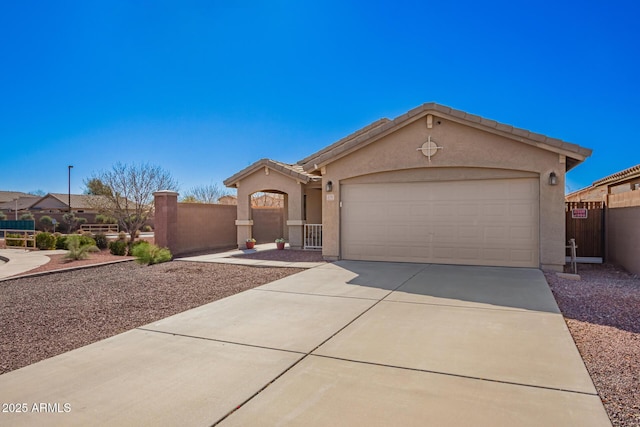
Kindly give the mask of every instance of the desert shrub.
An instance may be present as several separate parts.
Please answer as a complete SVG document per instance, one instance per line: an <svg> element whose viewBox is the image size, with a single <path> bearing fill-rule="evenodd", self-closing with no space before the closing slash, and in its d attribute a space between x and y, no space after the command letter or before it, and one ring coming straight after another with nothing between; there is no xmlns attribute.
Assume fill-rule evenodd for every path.
<svg viewBox="0 0 640 427"><path fill-rule="evenodd" d="M34 220L34 217L32 213L28 212L27 213L23 213L19 218L21 220Z"/></svg>
<svg viewBox="0 0 640 427"><path fill-rule="evenodd" d="M56 243L57 239L56 236L48 232L43 232L36 235L36 247L41 250L51 250L56 248Z"/></svg>
<svg viewBox="0 0 640 427"><path fill-rule="evenodd" d="M7 216L2 212L0 212L0 221L2 221L6 220Z"/></svg>
<svg viewBox="0 0 640 427"><path fill-rule="evenodd" d="M127 244L125 240L119 240L121 239L118 240L109 242L108 245L111 254L115 255L122 256L126 255L127 251Z"/></svg>
<svg viewBox="0 0 640 427"><path fill-rule="evenodd" d="M105 249L108 247L108 243L107 236L103 233L96 233L93 237L94 240L96 245L99 249Z"/></svg>
<svg viewBox="0 0 640 427"><path fill-rule="evenodd" d="M149 225L145 225L142 227L142 231L145 232L149 232L153 231L152 227Z"/></svg>
<svg viewBox="0 0 640 427"><path fill-rule="evenodd" d="M140 242L139 244L135 245L132 250L132 255L136 257L136 261L141 264L145 264L150 265L170 261L172 257L172 255L168 248L161 248L153 244L149 244L148 242Z"/></svg>
<svg viewBox="0 0 640 427"><path fill-rule="evenodd" d="M123 231L120 231L118 234L118 239L123 241L127 239L127 233Z"/></svg>
<svg viewBox="0 0 640 427"><path fill-rule="evenodd" d="M82 233L84 234L77 236L79 237L80 245L82 246L87 245L92 246L96 246L96 242L93 238L91 233Z"/></svg>
<svg viewBox="0 0 640 427"><path fill-rule="evenodd" d="M57 236L56 243L56 249L61 249L66 250L67 248L67 240L68 236L57 233L55 234L60 234Z"/></svg>
<svg viewBox="0 0 640 427"><path fill-rule="evenodd" d="M46 215L41 217L39 221L44 231L48 231L52 229L53 227L53 219L49 216Z"/></svg>
<svg viewBox="0 0 640 427"><path fill-rule="evenodd" d="M67 252L66 258L74 260L87 259L90 252L96 252L100 250L93 244L82 244L83 236L78 236L74 235L67 238L68 254ZM94 239L89 239L92 241Z"/></svg>
<svg viewBox="0 0 640 427"><path fill-rule="evenodd" d="M95 216L95 222L99 224L117 224L117 219L107 215L101 214L99 214Z"/></svg>

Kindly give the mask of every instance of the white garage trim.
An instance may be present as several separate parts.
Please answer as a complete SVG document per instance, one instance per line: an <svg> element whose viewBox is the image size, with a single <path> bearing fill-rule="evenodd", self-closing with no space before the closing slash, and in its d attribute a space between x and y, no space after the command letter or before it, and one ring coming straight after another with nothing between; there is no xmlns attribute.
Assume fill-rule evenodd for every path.
<svg viewBox="0 0 640 427"><path fill-rule="evenodd" d="M341 186L341 255L342 259L438 263L446 264L483 265L525 267L539 267L539 179L532 178L433 182L347 184Z"/></svg>

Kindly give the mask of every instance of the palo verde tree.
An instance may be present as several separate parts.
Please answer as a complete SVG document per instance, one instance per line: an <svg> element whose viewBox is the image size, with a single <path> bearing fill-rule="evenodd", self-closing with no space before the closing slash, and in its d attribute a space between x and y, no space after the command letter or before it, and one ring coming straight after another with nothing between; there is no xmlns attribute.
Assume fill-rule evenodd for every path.
<svg viewBox="0 0 640 427"><path fill-rule="evenodd" d="M100 213L116 219L121 229L131 235L130 243L134 241L137 233L143 226L153 212L154 206L154 191L167 190L177 191L178 185L169 172L156 165L146 164L139 164L129 165L118 162L111 169L95 174L87 180L85 180L86 192L101 197L95 197L93 202Z"/></svg>

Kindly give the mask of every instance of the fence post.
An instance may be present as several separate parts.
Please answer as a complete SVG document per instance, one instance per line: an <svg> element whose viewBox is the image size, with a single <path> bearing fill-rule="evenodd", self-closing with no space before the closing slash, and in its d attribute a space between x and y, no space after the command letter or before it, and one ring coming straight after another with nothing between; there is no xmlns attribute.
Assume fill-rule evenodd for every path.
<svg viewBox="0 0 640 427"><path fill-rule="evenodd" d="M154 220L155 228L154 232L155 244L161 247L167 247L174 253L176 249L178 225L177 215L178 205L177 201L178 193L173 191L163 190L154 193L154 209L155 207Z"/></svg>

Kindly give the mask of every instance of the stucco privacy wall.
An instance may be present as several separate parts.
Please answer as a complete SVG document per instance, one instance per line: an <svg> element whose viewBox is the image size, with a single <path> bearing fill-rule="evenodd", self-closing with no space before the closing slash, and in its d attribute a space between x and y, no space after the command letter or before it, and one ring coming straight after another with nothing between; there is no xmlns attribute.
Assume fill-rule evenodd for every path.
<svg viewBox="0 0 640 427"><path fill-rule="evenodd" d="M606 218L607 226L606 230L607 244L607 261L621 265L627 270L632 273L640 275L640 206L632 207L607 209L606 214Z"/></svg>
<svg viewBox="0 0 640 427"><path fill-rule="evenodd" d="M236 246L236 205L186 203L177 203L178 193L167 191L155 192L155 216L156 220L155 237L156 244L163 247L168 247L174 255L185 254L202 251L231 248ZM271 242L280 235L283 225L283 210L278 208L255 209L256 226L255 231L261 242Z"/></svg>
<svg viewBox="0 0 640 427"><path fill-rule="evenodd" d="M420 117L400 128L391 128L389 132L381 134L369 144L324 166L323 187L330 180L333 184L333 200L323 199L323 255L330 259L340 258L340 193L342 184L376 182L390 177L396 182L413 182L433 180L461 180L518 177L537 177L539 184L540 209L539 214L539 234L540 250L539 259L541 267L560 270L564 264L564 236L565 232L564 193L565 156L505 137L460 124L447 118L435 116L432 129L427 128L427 118ZM417 150L429 136L441 147L431 161ZM549 175L552 171L558 176L557 185L549 186ZM375 175L386 172L391 174L387 176Z"/></svg>
<svg viewBox="0 0 640 427"><path fill-rule="evenodd" d="M254 207L252 210L252 217L254 222L253 231L253 237L260 243L274 242L275 239L283 237L285 228L284 217L284 208L262 207ZM235 225L232 230L233 232L234 243L235 245L236 234Z"/></svg>
<svg viewBox="0 0 640 427"><path fill-rule="evenodd" d="M619 264L629 271L635 274L640 274L640 191L629 191L629 192L618 194L608 196L607 208L605 216L606 220L606 232L605 230L607 252L606 256L608 261Z"/></svg>

